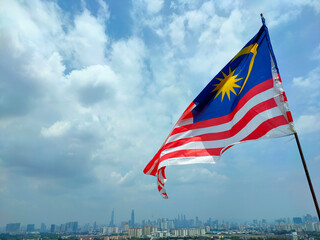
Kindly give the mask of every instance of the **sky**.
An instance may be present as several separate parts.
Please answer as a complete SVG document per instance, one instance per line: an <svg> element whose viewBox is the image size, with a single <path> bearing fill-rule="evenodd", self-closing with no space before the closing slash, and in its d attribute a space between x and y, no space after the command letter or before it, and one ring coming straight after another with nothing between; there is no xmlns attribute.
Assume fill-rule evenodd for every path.
<svg viewBox="0 0 320 240"><path fill-rule="evenodd" d="M135 210L136 221L166 217L173 218L182 213L188 218L239 219L270 219L316 214L296 144L292 136L239 144L226 151L218 163L166 167L167 180L166 187L169 199L162 199L156 187L156 178L142 174L143 169L152 158L184 110L206 85L261 28L260 12L264 14L291 111L300 139L316 194L320 198L320 72L320 2L315 0L253 1L228 0L200 1L155 1L51 0L30 0L26 1L0 0L0 222L1 227L10 222L58 224L73 221L105 224L109 222L114 208L116 224L130 219L131 209Z"/></svg>

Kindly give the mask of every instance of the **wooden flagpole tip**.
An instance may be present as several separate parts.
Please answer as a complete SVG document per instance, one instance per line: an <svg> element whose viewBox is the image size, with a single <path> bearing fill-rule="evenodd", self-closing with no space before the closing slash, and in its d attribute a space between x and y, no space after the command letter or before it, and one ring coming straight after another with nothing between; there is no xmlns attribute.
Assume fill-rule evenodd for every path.
<svg viewBox="0 0 320 240"><path fill-rule="evenodd" d="M263 15L263 13L260 14L261 18L262 24L265 25L265 19Z"/></svg>

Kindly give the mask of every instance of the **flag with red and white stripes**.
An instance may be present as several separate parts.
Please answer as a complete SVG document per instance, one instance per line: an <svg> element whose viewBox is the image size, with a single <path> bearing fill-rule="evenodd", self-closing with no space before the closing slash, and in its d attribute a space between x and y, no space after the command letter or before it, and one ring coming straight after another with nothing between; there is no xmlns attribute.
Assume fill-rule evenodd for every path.
<svg viewBox="0 0 320 240"><path fill-rule="evenodd" d="M264 24L259 31L241 50L209 83L195 99L184 112L170 133L157 153L144 169L145 174L156 176L159 191L164 198L168 198L164 186L166 180L165 173L165 167L169 165L178 165L200 163L214 163L218 161L223 152L234 145L245 141L286 136L295 132L291 115L283 88L278 68L269 37L267 28Z"/></svg>

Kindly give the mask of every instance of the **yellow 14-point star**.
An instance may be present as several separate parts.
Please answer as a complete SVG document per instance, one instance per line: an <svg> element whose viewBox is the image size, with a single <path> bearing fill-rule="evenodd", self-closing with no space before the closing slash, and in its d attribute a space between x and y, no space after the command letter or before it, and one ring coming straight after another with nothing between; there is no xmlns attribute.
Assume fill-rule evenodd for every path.
<svg viewBox="0 0 320 240"><path fill-rule="evenodd" d="M222 92L221 103L223 100L226 93L230 102L230 92L233 92L236 96L237 94L234 89L235 88L240 88L242 87L237 84L235 84L243 78L236 79L238 75L233 75L236 69L232 71L231 70L230 66L229 69L229 73L227 76L223 71L222 73L224 77L225 78L215 78L221 82L217 84L214 84L215 88L211 91L213 92L217 91L215 98Z"/></svg>

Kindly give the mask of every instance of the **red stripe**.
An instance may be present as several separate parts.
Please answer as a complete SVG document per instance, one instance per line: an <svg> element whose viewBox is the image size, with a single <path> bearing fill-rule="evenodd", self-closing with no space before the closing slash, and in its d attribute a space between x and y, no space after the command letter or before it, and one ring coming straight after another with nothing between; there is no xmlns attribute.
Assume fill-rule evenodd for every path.
<svg viewBox="0 0 320 240"><path fill-rule="evenodd" d="M283 101L287 102L287 98L285 92L282 92L283 100Z"/></svg>
<svg viewBox="0 0 320 240"><path fill-rule="evenodd" d="M167 154L161 157L160 162L164 161L168 159L174 158L189 157L193 157L212 156L220 156L220 153L223 148L212 148L210 149L194 149L178 150Z"/></svg>
<svg viewBox="0 0 320 240"><path fill-rule="evenodd" d="M193 129L202 128L209 126L213 126L222 124L231 121L236 113L253 97L260 93L261 93L273 87L273 79L269 79L259 84L254 87L243 96L238 103L235 109L229 114L221 117L210 119L203 121L186 125L173 129L169 136L175 135L175 134L191 130Z"/></svg>
<svg viewBox="0 0 320 240"><path fill-rule="evenodd" d="M161 157L160 162L172 158L192 157L213 156L219 156L228 149L233 146L233 144L228 146L224 149L222 148L200 149L192 149L180 150L169 153ZM240 141L241 142L249 140L255 140L260 138L270 131L271 130L280 126L288 124L288 123L284 116L281 115L267 120L262 123L251 133L245 138Z"/></svg>
<svg viewBox="0 0 320 240"><path fill-rule="evenodd" d="M284 116L282 115L267 120L265 121L261 124L250 134L245 138L241 141L252 140L254 140L259 138L263 136L268 132L271 130L280 126L288 124L288 122Z"/></svg>
<svg viewBox="0 0 320 240"><path fill-rule="evenodd" d="M143 171L146 175L147 173L151 168L156 160L158 160L159 157L161 152L161 147L159 150L152 159L147 165ZM156 173L156 172L153 174L150 173L150 175L154 175L155 177Z"/></svg>
<svg viewBox="0 0 320 240"><path fill-rule="evenodd" d="M191 103L183 113L182 115L178 121L179 121L191 118L193 117L192 110L195 104L192 102Z"/></svg>
<svg viewBox="0 0 320 240"><path fill-rule="evenodd" d="M223 149L221 153L222 154L227 150L236 144L231 144L233 145L230 145Z"/></svg>
<svg viewBox="0 0 320 240"><path fill-rule="evenodd" d="M162 183L158 178L158 185L162 186L163 187L164 187L164 183L163 185Z"/></svg>
<svg viewBox="0 0 320 240"><path fill-rule="evenodd" d="M201 141L209 141L220 140L232 137L234 136L242 130L256 115L260 114L260 113L273 108L277 106L276 101L275 103L274 99L270 99L268 100L260 103L252 108L234 125L229 130L221 132L217 132L204 134L193 137L185 138L174 141L167 144L160 149L162 151L171 148L181 146L188 143L192 142Z"/></svg>
<svg viewBox="0 0 320 240"><path fill-rule="evenodd" d="M178 122L184 120L188 119L193 117L192 112L192 110L195 104L192 102L187 108L182 115L178 121ZM146 174L151 169L155 162L156 160L157 162L160 156L160 154L162 150L161 147L159 150L152 159L147 165L143 171ZM154 167L151 173L149 174L154 176L157 174L157 170L159 163L159 161ZM167 137L163 144L162 143L162 147L167 140L171 134L171 132Z"/></svg>
<svg viewBox="0 0 320 240"><path fill-rule="evenodd" d="M165 167L162 167L160 170L162 173L163 178L166 179L165 173L164 169L165 171Z"/></svg>
<svg viewBox="0 0 320 240"><path fill-rule="evenodd" d="M262 137L267 133L273 129L283 125L289 124L288 123L284 116L281 115L267 120L262 123L251 133L245 138L240 141L241 142L247 141L250 140L254 140L258 139ZM227 150L233 146L235 145L233 144L223 149L224 150L220 153L222 154Z"/></svg>
<svg viewBox="0 0 320 240"><path fill-rule="evenodd" d="M286 113L288 120L290 123L293 122L293 118L290 111L287 111Z"/></svg>
<svg viewBox="0 0 320 240"><path fill-rule="evenodd" d="M160 161L159 163L160 153L157 158L155 160L156 163L150 174L151 175L155 176L157 174L158 168Z"/></svg>

